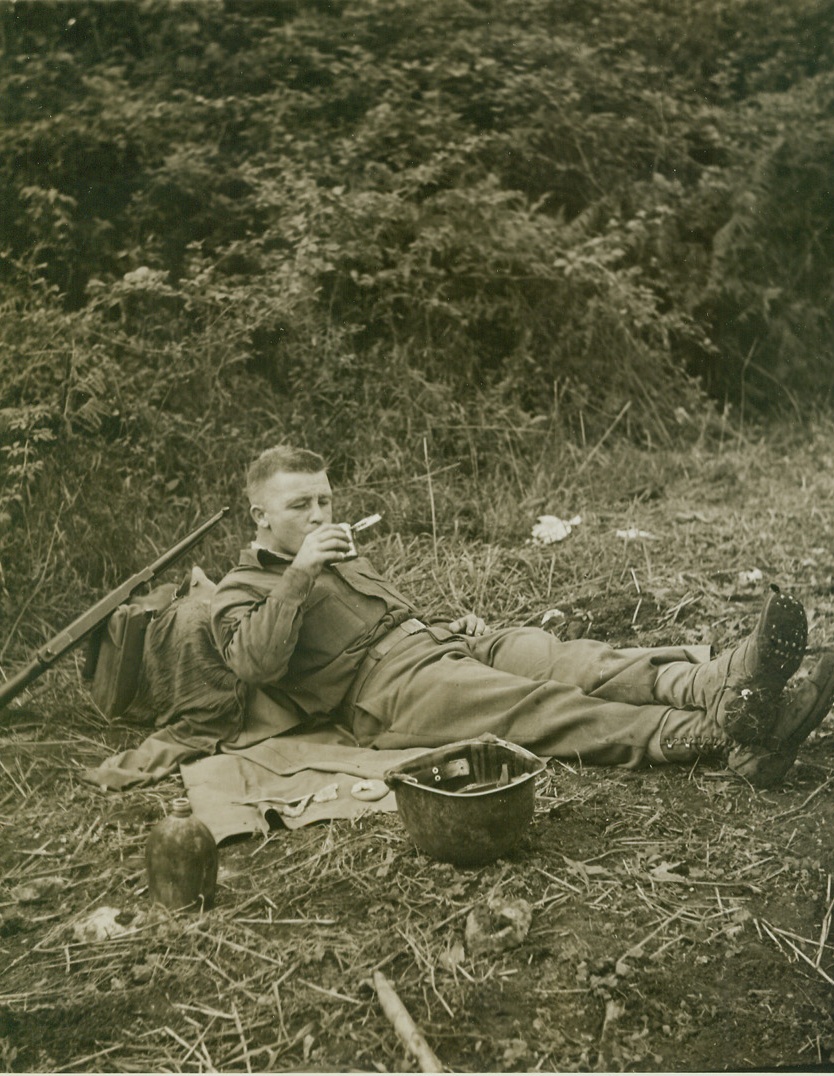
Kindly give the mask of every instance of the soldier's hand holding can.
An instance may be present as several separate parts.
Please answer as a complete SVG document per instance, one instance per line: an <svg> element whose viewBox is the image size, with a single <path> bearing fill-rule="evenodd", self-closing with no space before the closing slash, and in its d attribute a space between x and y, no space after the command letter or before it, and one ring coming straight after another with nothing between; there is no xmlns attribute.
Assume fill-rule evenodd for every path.
<svg viewBox="0 0 834 1076"><path fill-rule="evenodd" d="M306 535L293 561L294 566L317 576L326 565L342 561L349 552L353 544L341 524L326 523L318 527Z"/></svg>

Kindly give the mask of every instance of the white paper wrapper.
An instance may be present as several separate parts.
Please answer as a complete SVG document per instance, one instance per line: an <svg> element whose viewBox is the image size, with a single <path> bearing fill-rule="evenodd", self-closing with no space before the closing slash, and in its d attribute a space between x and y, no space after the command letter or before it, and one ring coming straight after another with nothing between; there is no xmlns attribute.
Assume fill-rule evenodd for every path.
<svg viewBox="0 0 834 1076"><path fill-rule="evenodd" d="M551 515L544 515L539 517L537 522L532 529L532 543L539 545L548 545L563 541L570 535L573 527L582 523L581 516L575 516L568 520Z"/></svg>

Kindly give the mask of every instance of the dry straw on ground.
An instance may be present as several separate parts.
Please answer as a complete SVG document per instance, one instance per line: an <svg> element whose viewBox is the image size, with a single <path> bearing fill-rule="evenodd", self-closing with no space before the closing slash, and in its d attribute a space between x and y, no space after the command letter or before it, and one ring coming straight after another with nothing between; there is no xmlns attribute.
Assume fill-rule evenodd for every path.
<svg viewBox="0 0 834 1076"><path fill-rule="evenodd" d="M513 855L483 869L463 871L432 862L414 849L395 815L286 831L222 846L217 904L209 913L168 916L148 908L142 855L149 830L181 788L179 778L120 795L104 795L78 783L77 770L140 738L138 731L108 727L93 711L77 680L80 660L69 659L8 714L0 743L0 837L4 868L0 891L0 1064L10 1071L408 1071L419 1064L379 1002L380 972L442 1066L451 1071L697 1070L828 1063L834 1049L830 994L834 976L832 849L834 749L830 720L808 742L783 789L759 793L718 767L660 768L630 774L552 762L540 784L534 823ZM774 448L741 439L658 462L643 456L600 447L576 485L564 484L558 502L526 506L518 512L582 515L583 525L555 549L507 543L477 546L439 536L400 542L396 535L375 537L371 555L390 562L431 614L476 606L493 624L538 623L544 611L560 608L551 629L630 643L733 641L753 623L758 591L741 585L739 573L755 568L807 602L813 650L832 643L834 568L830 524L834 463L822 429L813 443ZM466 916L495 896L526 901L532 908L531 930L516 948L474 956L465 947ZM104 906L117 909L120 933L97 943L80 940L76 928ZM614 531L632 527L657 535L657 541L617 539Z"/></svg>

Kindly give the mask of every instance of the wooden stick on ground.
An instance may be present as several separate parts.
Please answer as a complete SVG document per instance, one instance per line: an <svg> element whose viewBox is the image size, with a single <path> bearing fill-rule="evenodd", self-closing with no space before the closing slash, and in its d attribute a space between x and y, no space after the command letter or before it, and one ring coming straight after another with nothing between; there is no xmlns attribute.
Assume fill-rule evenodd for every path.
<svg viewBox="0 0 834 1076"><path fill-rule="evenodd" d="M425 1073L440 1073L444 1071L442 1064L433 1052L422 1034L419 1030L397 994L385 976L378 970L373 973L374 985L383 1010L402 1042L418 1061L421 1071Z"/></svg>

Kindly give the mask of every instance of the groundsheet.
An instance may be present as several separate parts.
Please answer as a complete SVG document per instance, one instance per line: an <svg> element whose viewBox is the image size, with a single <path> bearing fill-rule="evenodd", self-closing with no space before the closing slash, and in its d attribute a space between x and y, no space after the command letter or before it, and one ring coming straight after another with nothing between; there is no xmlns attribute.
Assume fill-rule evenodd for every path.
<svg viewBox="0 0 834 1076"><path fill-rule="evenodd" d="M357 747L349 734L334 725L302 736L274 736L255 745L235 750L227 746L218 754L181 765L180 770L194 814L207 825L218 843L231 837L267 833L274 824L293 829L318 821L339 818L356 818L369 811L396 811L395 794L372 782L381 782L384 774L427 749L379 750ZM381 798L367 799L360 796L381 794Z"/></svg>

